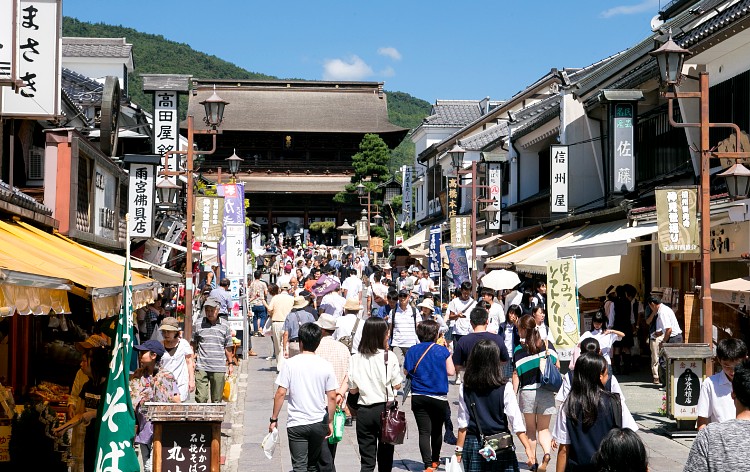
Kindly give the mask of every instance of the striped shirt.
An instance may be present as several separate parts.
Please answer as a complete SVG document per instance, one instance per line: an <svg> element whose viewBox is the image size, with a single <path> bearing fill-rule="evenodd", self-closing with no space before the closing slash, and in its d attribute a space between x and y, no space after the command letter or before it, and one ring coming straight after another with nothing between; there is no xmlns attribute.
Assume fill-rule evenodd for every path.
<svg viewBox="0 0 750 472"><path fill-rule="evenodd" d="M513 360L520 382L521 389L526 390L535 390L540 386L541 380L540 359L546 357L546 351L542 351L536 354L529 354L522 343L514 349ZM548 341L550 359L547 360L556 363L557 361L557 354L552 344Z"/></svg>
<svg viewBox="0 0 750 472"><path fill-rule="evenodd" d="M193 332L193 341L196 347L197 354L196 369L208 372L226 372L226 359L225 349L233 347L231 330L226 321L219 318L216 324L212 325L207 318L203 317L194 325Z"/></svg>

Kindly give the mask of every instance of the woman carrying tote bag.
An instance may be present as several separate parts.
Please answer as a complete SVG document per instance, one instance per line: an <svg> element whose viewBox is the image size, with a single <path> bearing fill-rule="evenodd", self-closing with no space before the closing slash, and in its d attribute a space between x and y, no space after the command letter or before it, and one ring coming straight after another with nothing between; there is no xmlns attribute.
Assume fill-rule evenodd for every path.
<svg viewBox="0 0 750 472"><path fill-rule="evenodd" d="M397 358L394 354L387 355L389 331L385 320L374 316L365 321L362 332L362 336L357 353L353 355L350 361L349 376L350 394L359 394L356 426L357 438L361 460L361 472L373 472L377 461L378 472L391 472L393 462L394 446L381 441L381 413L385 411L386 402L395 400L394 391L400 389L403 380Z"/></svg>
<svg viewBox="0 0 750 472"><path fill-rule="evenodd" d="M511 430L517 435L524 447L527 457L527 465L532 465L534 452L526 434L526 428L513 391L502 374L503 368L500 358L500 349L496 343L490 340L481 340L473 348L468 359L464 376L463 386L459 393L459 402L458 420L459 430L456 455L464 465L465 472L490 472L503 471L514 472L519 470L518 463L512 440Z"/></svg>
<svg viewBox="0 0 750 472"><path fill-rule="evenodd" d="M518 327L521 344L514 349L513 360L515 368L513 375L513 388L519 395L519 403L520 409L523 414L531 447L534 452L534 471L538 467L539 472L545 472L550 461L551 441L550 425L551 417L556 411L554 392L541 388L542 376L542 362L551 362L559 368L559 362L556 351L549 341L543 341L533 315L525 315L519 320ZM536 457L536 448L538 442L544 453L541 465L537 466Z"/></svg>

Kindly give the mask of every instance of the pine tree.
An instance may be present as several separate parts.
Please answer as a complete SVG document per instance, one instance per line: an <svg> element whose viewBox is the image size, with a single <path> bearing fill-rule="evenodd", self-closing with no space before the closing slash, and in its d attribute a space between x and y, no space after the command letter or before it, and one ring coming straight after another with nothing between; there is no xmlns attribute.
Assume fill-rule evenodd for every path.
<svg viewBox="0 0 750 472"><path fill-rule="evenodd" d="M378 185L388 180L389 176L388 164L390 159L390 152L385 142L377 134L366 134L359 146L359 152L352 157L352 162L354 170L354 174L351 179L351 183L345 187L345 191L337 193L332 200L338 203L357 204L356 186L361 182L371 193L371 204L379 203L380 191L375 190Z"/></svg>

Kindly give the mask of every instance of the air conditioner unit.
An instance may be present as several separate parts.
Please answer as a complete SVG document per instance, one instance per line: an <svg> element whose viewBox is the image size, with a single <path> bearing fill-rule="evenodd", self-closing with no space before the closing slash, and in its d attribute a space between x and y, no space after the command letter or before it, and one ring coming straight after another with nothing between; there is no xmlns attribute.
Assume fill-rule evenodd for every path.
<svg viewBox="0 0 750 472"><path fill-rule="evenodd" d="M29 153L27 175L29 180L44 180L44 149L40 147L32 147Z"/></svg>

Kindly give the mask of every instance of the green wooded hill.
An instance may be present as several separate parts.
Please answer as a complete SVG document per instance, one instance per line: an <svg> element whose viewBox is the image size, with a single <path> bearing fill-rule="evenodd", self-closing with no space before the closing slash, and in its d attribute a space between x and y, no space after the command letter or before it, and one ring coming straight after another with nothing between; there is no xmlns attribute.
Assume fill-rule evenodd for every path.
<svg viewBox="0 0 750 472"><path fill-rule="evenodd" d="M125 37L133 46L135 70L129 77L129 91L132 100L147 110L152 111L153 106L151 98L144 95L140 74L148 73L177 74L189 74L197 78L236 79L279 79L277 77L257 72L248 71L220 58L197 51L186 44L168 40L160 35L146 34L129 27L83 22L71 17L63 17L63 35L70 37ZM419 125L424 117L429 114L431 105L427 102L402 92L387 92L390 122L409 129ZM394 171L402 165L413 162L414 147L408 137L393 152L389 168ZM187 100L183 100L179 108L183 118L187 108Z"/></svg>

